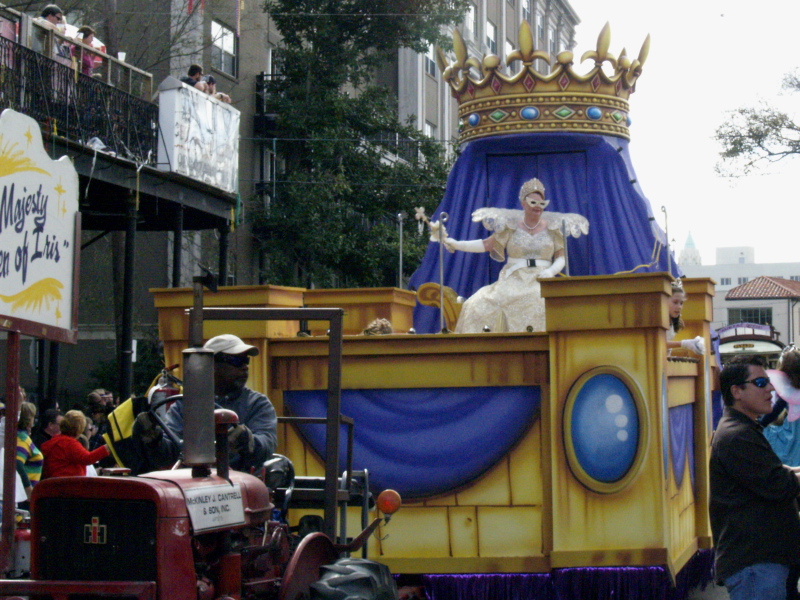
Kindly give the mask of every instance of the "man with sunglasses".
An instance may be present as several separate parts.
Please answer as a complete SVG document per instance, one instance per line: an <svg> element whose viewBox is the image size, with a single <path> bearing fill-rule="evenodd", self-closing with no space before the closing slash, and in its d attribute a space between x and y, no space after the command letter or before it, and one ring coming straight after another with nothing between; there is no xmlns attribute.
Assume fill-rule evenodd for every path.
<svg viewBox="0 0 800 600"><path fill-rule="evenodd" d="M252 468L259 468L275 451L277 444L277 414L267 396L246 387L249 371L249 357L259 355L258 349L245 343L235 335L224 334L209 339L203 347L214 352L214 386L216 407L232 410L239 416L239 424L231 430L228 437L231 451L230 464L232 469L247 472ZM142 413L137 417L134 432L150 451L152 462L162 468L168 467L177 460L180 451L150 418L148 413ZM179 399L168 411L165 423L178 439L183 439L183 405Z"/></svg>
<svg viewBox="0 0 800 600"><path fill-rule="evenodd" d="M800 523L797 501L800 490L799 469L783 465L763 435L757 417L772 411L771 394L773 387L765 371L764 360L756 356L741 356L725 366L720 375L720 385L725 405L724 412L713 437L710 462L710 497L709 510L715 549L716 580L724 583L732 600L756 599L783 600L787 597L787 578L790 567L800 563Z"/></svg>

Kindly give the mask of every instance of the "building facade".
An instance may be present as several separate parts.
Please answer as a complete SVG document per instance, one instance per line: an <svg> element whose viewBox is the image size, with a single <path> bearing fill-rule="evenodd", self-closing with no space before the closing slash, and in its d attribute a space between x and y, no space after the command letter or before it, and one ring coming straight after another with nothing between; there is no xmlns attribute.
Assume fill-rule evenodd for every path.
<svg viewBox="0 0 800 600"><path fill-rule="evenodd" d="M680 266L687 277L709 277L716 283L716 295L713 302L713 318L712 327L717 328L744 322L762 325L772 325L781 342L792 343L799 337L797 300L793 299L792 288L796 285L800 289L800 262L788 263L757 263L755 259L755 249L750 247L717 248L716 265L695 264L684 259L685 253L681 254ZM752 282L760 277L775 280L753 288ZM774 290L786 289L778 295Z"/></svg>

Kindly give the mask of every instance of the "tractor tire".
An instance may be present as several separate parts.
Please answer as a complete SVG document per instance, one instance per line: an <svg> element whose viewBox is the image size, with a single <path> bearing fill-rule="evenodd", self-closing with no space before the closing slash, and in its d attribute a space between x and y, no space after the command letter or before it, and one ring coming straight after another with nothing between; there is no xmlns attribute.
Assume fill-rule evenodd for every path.
<svg viewBox="0 0 800 600"><path fill-rule="evenodd" d="M321 577L317 582L311 585L311 600L397 600L398 596L396 583L387 566L369 560L357 558L342 558L331 564L321 567Z"/></svg>

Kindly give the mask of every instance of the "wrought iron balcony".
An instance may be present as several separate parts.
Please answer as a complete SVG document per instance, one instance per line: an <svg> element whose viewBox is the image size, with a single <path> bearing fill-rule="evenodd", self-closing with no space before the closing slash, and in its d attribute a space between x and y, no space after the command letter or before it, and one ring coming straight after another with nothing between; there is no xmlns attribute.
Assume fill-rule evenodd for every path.
<svg viewBox="0 0 800 600"><path fill-rule="evenodd" d="M101 52L92 50L52 31L33 25L30 46L39 47L40 52L4 37L0 37L0 109L10 108L30 116L39 122L45 135L57 136L138 162L155 165L157 152L158 106L150 101L152 90L152 76ZM95 57L97 76L84 75L81 67L84 52ZM74 60L67 48L75 47Z"/></svg>

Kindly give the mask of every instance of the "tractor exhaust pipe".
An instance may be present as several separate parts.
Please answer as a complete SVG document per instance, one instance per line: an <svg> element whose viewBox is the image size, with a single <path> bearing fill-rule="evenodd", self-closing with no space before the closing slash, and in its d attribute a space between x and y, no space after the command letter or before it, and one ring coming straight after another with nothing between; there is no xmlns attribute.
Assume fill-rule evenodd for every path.
<svg viewBox="0 0 800 600"><path fill-rule="evenodd" d="M216 464L215 448L214 391L214 352L203 348L191 348L183 351L184 373L183 414L184 427L183 452L184 464L193 468L193 476L207 476L210 472L210 467Z"/></svg>

